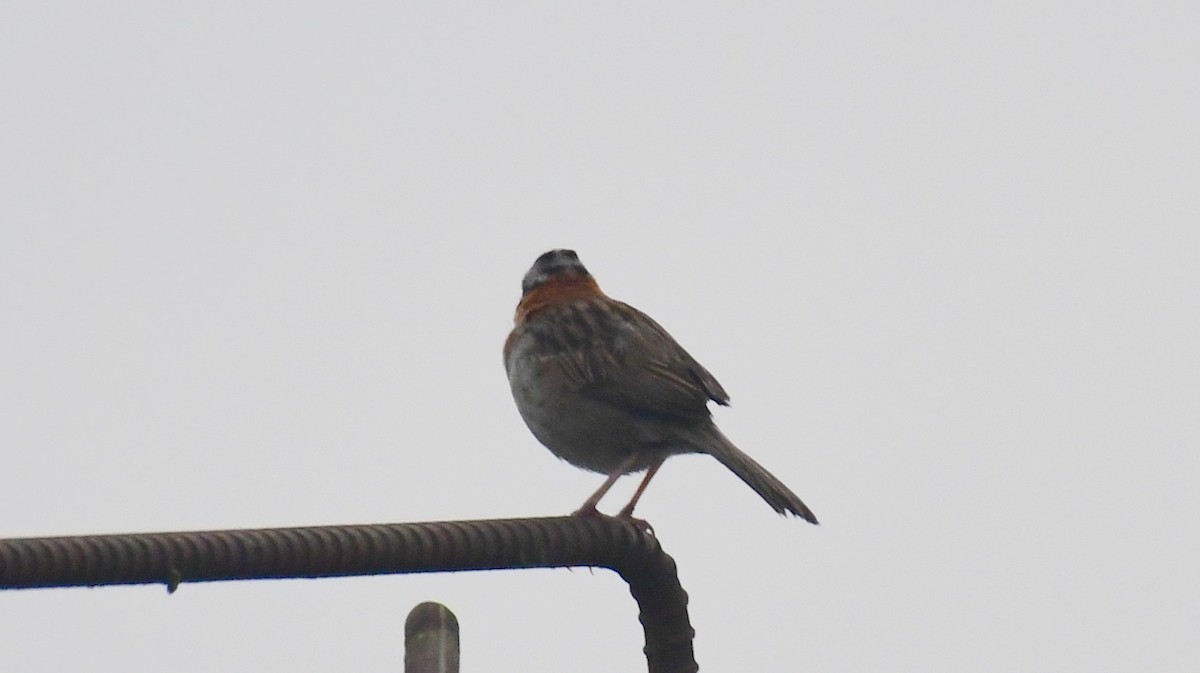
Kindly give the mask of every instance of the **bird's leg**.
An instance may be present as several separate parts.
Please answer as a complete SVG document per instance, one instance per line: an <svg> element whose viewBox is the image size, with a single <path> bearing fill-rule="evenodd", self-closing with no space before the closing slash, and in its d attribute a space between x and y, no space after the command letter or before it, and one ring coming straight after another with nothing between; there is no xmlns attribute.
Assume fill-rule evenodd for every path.
<svg viewBox="0 0 1200 673"><path fill-rule="evenodd" d="M663 463L665 458L658 459L647 468L646 474L629 502L617 515L618 518L627 518L632 519L632 515L634 508L651 480Z"/></svg>
<svg viewBox="0 0 1200 673"><path fill-rule="evenodd" d="M638 458L637 454L630 454L617 468L610 473L604 482L585 502L579 509L574 512L572 516L591 516L599 514L596 507L598 503L620 477L630 471Z"/></svg>

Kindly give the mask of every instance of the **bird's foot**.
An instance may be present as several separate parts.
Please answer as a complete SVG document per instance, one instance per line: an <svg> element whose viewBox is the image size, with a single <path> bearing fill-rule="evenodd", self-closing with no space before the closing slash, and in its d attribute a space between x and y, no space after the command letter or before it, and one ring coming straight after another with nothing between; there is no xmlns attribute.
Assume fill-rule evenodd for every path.
<svg viewBox="0 0 1200 673"><path fill-rule="evenodd" d="M572 513L571 516L578 517L600 517L607 516L598 511L595 505L591 503L585 503L584 505Z"/></svg>
<svg viewBox="0 0 1200 673"><path fill-rule="evenodd" d="M632 516L632 511L627 512L623 509L615 518L629 522L641 532L652 536L656 536L652 526L647 520L636 518Z"/></svg>

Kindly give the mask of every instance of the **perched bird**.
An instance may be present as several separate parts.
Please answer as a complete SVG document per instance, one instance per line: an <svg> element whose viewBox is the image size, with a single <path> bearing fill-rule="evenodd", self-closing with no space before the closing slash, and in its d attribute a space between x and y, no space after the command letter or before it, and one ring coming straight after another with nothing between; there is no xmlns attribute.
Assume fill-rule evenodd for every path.
<svg viewBox="0 0 1200 673"><path fill-rule="evenodd" d="M665 459L675 454L706 453L718 459L780 514L794 514L816 525L815 515L787 486L728 440L714 424L707 402L728 405L728 395L717 380L648 315L606 295L572 250L557 249L539 256L525 276L512 330L504 345L504 360L512 393L520 414L536 438L554 454L575 466L609 475L601 486L575 514L596 515L596 505L621 475L644 470L646 474L630 502L617 514L629 518L639 498Z"/></svg>

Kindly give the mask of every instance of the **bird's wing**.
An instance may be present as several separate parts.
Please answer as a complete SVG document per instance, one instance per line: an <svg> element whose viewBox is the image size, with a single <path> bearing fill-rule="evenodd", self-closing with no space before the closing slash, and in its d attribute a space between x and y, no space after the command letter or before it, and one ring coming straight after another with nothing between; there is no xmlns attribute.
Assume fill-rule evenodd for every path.
<svg viewBox="0 0 1200 673"><path fill-rule="evenodd" d="M638 413L700 419L709 417L708 400L727 406L729 397L718 381L674 340L660 325L636 309L618 302L620 317L612 333L605 334L558 355L559 365L581 394Z"/></svg>

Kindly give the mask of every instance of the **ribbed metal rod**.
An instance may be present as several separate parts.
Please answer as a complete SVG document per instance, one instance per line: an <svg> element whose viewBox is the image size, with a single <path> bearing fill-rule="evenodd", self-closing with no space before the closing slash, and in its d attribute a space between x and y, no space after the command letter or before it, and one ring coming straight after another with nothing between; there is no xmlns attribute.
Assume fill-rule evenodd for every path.
<svg viewBox="0 0 1200 673"><path fill-rule="evenodd" d="M687 596L679 583L674 560L663 551L657 539L625 520L599 516L442 522L104 535L0 540L0 589L163 583L171 591L184 582L280 578L304 578L474 570L589 566L613 569L628 582L639 609L646 640L645 652L651 673L691 673L697 670L692 647L693 632L687 614Z"/></svg>

